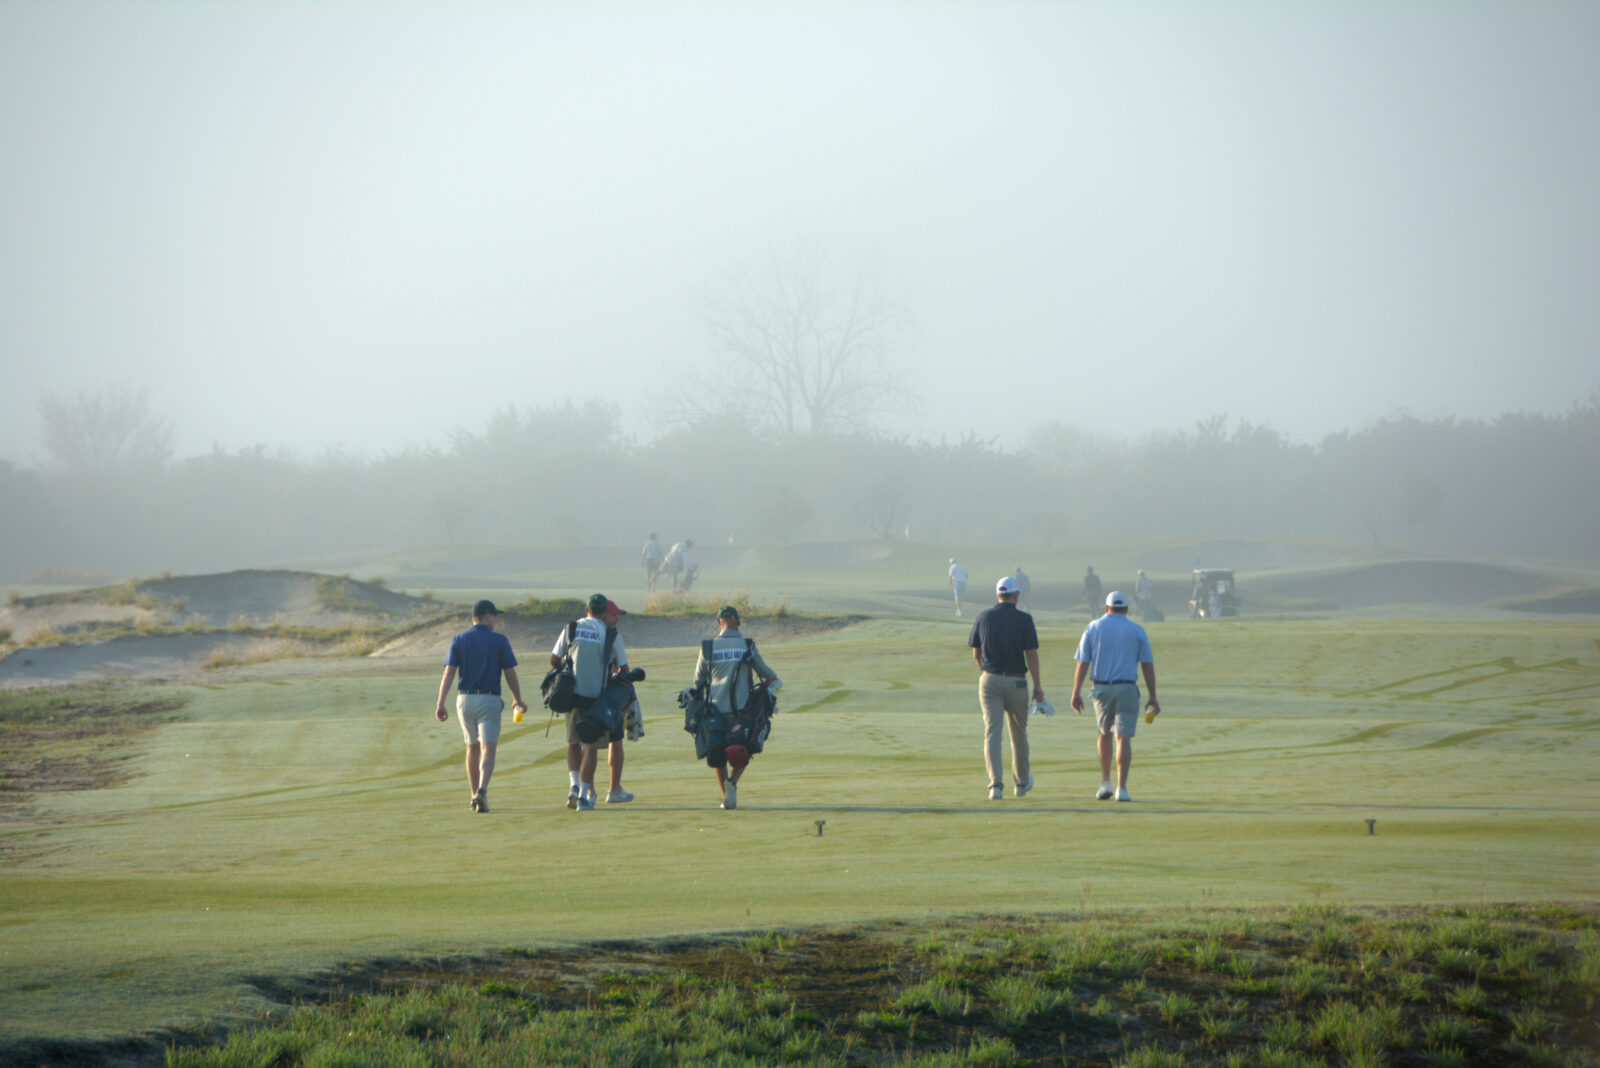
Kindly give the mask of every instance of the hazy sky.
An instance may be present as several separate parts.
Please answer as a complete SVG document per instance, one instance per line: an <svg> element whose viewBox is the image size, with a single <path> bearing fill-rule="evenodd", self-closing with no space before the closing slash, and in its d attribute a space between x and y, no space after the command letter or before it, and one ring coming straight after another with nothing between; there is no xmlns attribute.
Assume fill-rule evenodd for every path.
<svg viewBox="0 0 1600 1068"><path fill-rule="evenodd" d="M1181 428L1215 413L1268 424L1304 442L1402 410L1421 417L1562 411L1600 388L1600 11L1597 3L223 3L0 3L0 459L40 460L38 398L119 381L148 388L154 409L175 419L179 455L264 444L310 456L334 445L367 455L437 442L495 408L606 398L622 406L626 432L648 439L669 371L707 353L693 294L709 278L763 250L813 241L844 264L868 256L902 278L919 326L898 347L922 406L884 423L926 437L972 431L1010 441L1046 418L1127 434Z"/></svg>

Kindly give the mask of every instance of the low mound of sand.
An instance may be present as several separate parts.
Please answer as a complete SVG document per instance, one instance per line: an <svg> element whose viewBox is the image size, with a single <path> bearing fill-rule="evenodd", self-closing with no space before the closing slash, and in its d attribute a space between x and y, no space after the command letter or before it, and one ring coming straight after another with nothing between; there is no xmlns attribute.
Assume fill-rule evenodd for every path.
<svg viewBox="0 0 1600 1068"><path fill-rule="evenodd" d="M1146 570L1188 572L1197 567L1234 569L1240 571L1261 571L1277 569L1314 567L1335 564L1344 559L1338 552L1275 541L1232 539L1209 541L1160 549L1145 553L1137 559L1135 566Z"/></svg>
<svg viewBox="0 0 1600 1068"><path fill-rule="evenodd" d="M714 620L673 617L654 617L633 613L624 617L618 631L629 649L691 647L718 633ZM568 619L557 616L530 616L513 613L503 616L498 630L509 638L520 661L542 667ZM442 662L451 638L471 624L464 614L421 625L383 644L373 652L372 656L437 657ZM740 633L759 642L777 642L838 630L864 621L868 617L857 615L819 617L790 615L779 618L746 620Z"/></svg>
<svg viewBox="0 0 1600 1068"><path fill-rule="evenodd" d="M1277 575L1270 573L1239 576L1240 593L1248 612L1251 591L1284 599L1325 602L1341 610L1397 605L1494 606L1496 602L1532 596L1550 589L1550 579L1537 571L1509 566L1456 561L1413 560L1313 570Z"/></svg>

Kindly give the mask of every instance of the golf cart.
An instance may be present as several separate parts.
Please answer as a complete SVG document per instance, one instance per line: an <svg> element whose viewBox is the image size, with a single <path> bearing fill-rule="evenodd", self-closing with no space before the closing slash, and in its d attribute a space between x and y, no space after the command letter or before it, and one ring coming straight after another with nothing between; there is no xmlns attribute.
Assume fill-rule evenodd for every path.
<svg viewBox="0 0 1600 1068"><path fill-rule="evenodd" d="M1194 573L1194 586L1190 601L1190 619L1214 619L1224 616L1238 616L1240 604L1236 591L1233 570L1219 569L1195 569Z"/></svg>

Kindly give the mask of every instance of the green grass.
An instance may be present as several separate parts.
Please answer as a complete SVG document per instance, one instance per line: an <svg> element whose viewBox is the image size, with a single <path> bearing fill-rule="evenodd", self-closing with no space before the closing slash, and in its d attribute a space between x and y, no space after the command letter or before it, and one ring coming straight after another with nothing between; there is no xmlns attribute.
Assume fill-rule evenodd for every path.
<svg viewBox="0 0 1600 1068"><path fill-rule="evenodd" d="M1279 996L1307 1018L1336 1001L1369 1010L1374 983L1402 1014L1447 1013L1508 1042L1549 1043L1530 1007L1562 1019L1559 1000L1600 980L1600 936L1569 903L1591 901L1600 779L1600 662L1590 626L1543 620L1322 620L1152 627L1166 713L1136 738L1132 805L1096 804L1093 727L1069 711L1031 725L1036 790L1022 801L985 799L967 620L878 622L762 649L787 682L772 740L745 777L738 813L719 812L711 772L695 762L671 695L688 682L695 650L635 649L648 735L629 746L626 782L640 800L579 815L566 811L562 740L536 716L504 733L487 818L467 811L458 728L432 720L440 657L271 664L240 669L240 681L162 691L189 702L180 717L130 738L115 786L61 791L0 790L17 815L0 826L0 1032L17 1040L106 1040L166 1027L203 1028L273 1010L283 977L324 975L342 962L534 951L584 941L786 931L900 919L941 948L916 958L950 979L963 1001L896 1006L894 992L850 1012L890 1012L941 1029L973 1007L990 1019L991 985L1022 970L1086 1019L1160 1018L1160 998L1182 994L1196 1008L1169 1014L1193 1057L1229 1013L1210 1007L1219 993L1254 1003ZM924 925L979 912L1011 917L1071 915L1087 920L1022 941ZM1046 690L1063 710L1079 622L1041 621ZM1423 902L1462 910L1368 929L1372 910ZM1494 904L1552 908L1550 923L1500 924ZM792 953L777 936L739 950L781 970ZM1255 933L1206 925L1213 910L1254 909ZM606 910L579 858L606 857ZM1294 953L1271 944L1286 914L1295 917ZM465 857L476 896L490 907L460 908ZM1120 925L1159 914L1172 929L1146 934ZM1002 1057L1011 1036L998 1029L976 1055ZM1406 1022L1415 1056L1430 1048L1419 1023ZM1475 1038L1436 1042L1437 1050L1486 1048ZM781 1037L799 1049L818 1036L801 1029ZM1339 1056L1331 1044L1294 1046L1300 1053ZM1166 983L1168 973L1205 977L1193 987ZM908 974L897 990L937 981Z"/></svg>

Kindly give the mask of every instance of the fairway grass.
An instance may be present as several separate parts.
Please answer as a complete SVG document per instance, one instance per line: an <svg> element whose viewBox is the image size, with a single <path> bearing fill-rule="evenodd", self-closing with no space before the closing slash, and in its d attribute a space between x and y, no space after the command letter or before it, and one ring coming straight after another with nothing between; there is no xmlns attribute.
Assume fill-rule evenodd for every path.
<svg viewBox="0 0 1600 1068"><path fill-rule="evenodd" d="M433 659L258 665L211 686L186 688L184 717L140 735L124 781L103 789L38 794L0 829L0 1037L87 1040L245 1020L271 1007L264 978L318 974L343 962L531 950L592 942L894 920L914 927L974 913L1111 915L1189 909L1594 903L1600 803L1600 650L1588 622L1381 619L1174 624L1152 628L1165 715L1137 734L1131 804L1096 803L1093 721L1067 710L1077 625L1042 627L1044 683L1060 714L1031 721L1035 790L1024 800L987 801L967 623L881 622L762 649L786 682L772 741L741 783L739 810L720 812L712 772L696 762L671 695L689 680L695 650L636 649L648 735L629 747L625 780L637 802L568 812L560 724L546 738L539 709L504 733L487 816L468 812L458 727L432 719L439 667ZM530 686L540 655L521 649Z"/></svg>

